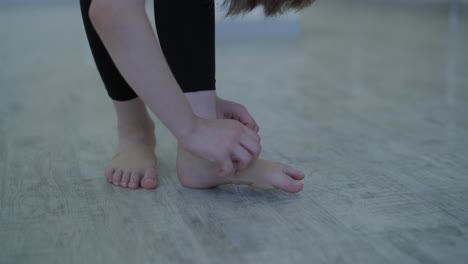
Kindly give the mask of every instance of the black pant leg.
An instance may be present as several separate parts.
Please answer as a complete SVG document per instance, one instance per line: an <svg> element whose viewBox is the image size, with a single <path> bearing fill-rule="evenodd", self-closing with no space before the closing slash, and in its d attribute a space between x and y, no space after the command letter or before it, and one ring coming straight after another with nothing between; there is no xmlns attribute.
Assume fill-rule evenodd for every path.
<svg viewBox="0 0 468 264"><path fill-rule="evenodd" d="M183 92L192 92L208 90L215 90L215 9L213 0L154 0L154 11L157 31L161 47L172 72Z"/></svg>
<svg viewBox="0 0 468 264"><path fill-rule="evenodd" d="M89 17L89 10L92 0L80 0L81 12L84 24L85 30L91 50L93 56L98 70L109 96L114 100L121 101L127 101L135 98L138 96L125 80L113 62L110 56L92 24Z"/></svg>

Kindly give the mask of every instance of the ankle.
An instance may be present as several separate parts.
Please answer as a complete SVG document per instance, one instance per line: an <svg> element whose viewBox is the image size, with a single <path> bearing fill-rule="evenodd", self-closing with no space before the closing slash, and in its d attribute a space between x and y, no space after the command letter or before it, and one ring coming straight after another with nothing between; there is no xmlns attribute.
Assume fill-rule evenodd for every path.
<svg viewBox="0 0 468 264"><path fill-rule="evenodd" d="M151 120L141 121L137 121L133 120L132 122L125 122L119 121L117 126L119 141L132 139L139 140L146 140L149 138L154 138L154 134L155 128L154 124Z"/></svg>

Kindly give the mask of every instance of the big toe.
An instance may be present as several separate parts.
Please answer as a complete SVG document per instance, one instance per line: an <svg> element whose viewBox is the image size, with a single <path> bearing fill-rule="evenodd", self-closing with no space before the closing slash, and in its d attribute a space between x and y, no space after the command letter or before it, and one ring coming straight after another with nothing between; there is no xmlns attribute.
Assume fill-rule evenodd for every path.
<svg viewBox="0 0 468 264"><path fill-rule="evenodd" d="M273 187L280 189L287 192L294 193L300 192L303 188L303 184L302 182L291 177L287 174L283 173L275 173L272 179L272 183Z"/></svg>
<svg viewBox="0 0 468 264"><path fill-rule="evenodd" d="M158 184L157 173L156 169L152 168L148 168L145 172L144 175L141 180L141 186L145 189L151 189L156 188L157 184Z"/></svg>

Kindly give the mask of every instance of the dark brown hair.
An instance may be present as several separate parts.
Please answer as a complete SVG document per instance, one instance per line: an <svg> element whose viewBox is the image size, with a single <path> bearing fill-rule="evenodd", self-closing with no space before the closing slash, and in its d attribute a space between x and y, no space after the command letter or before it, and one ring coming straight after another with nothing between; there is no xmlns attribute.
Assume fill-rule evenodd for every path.
<svg viewBox="0 0 468 264"><path fill-rule="evenodd" d="M279 15L290 9L299 10L313 3L315 0L224 0L223 4L227 9L227 16L245 13L251 11L258 6L262 6L264 10L264 14L267 16Z"/></svg>

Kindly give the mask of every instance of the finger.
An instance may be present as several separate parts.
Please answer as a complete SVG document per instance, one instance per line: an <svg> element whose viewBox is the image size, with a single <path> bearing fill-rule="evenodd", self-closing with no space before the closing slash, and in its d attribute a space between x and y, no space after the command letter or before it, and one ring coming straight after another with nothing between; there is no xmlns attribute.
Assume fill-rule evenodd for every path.
<svg viewBox="0 0 468 264"><path fill-rule="evenodd" d="M253 130L246 126L243 126L245 134L250 137L256 141L258 141L259 142L261 138L260 137L257 133Z"/></svg>
<svg viewBox="0 0 468 264"><path fill-rule="evenodd" d="M255 131L255 127L257 126L256 122L252 116L248 111L248 110L244 108L240 108L242 109L238 112L238 118L240 122L252 130Z"/></svg>
<svg viewBox="0 0 468 264"><path fill-rule="evenodd" d="M240 145L238 145L234 150L232 154L232 156L234 161L237 161L237 169L240 170L244 169L245 168L252 162L253 158L252 154L249 153L245 148Z"/></svg>
<svg viewBox="0 0 468 264"><path fill-rule="evenodd" d="M219 167L217 175L221 177L228 177L232 175L234 171L234 168L232 160L229 158L227 158L223 161L222 161Z"/></svg>
<svg viewBox="0 0 468 264"><path fill-rule="evenodd" d="M240 140L240 142L241 146L247 150L252 156L255 159L257 159L261 151L261 147L260 142L255 140L248 136L244 135L243 135Z"/></svg>
<svg viewBox="0 0 468 264"><path fill-rule="evenodd" d="M255 122L255 125L253 129L253 131L257 133L258 135L259 129L258 123L257 125Z"/></svg>

